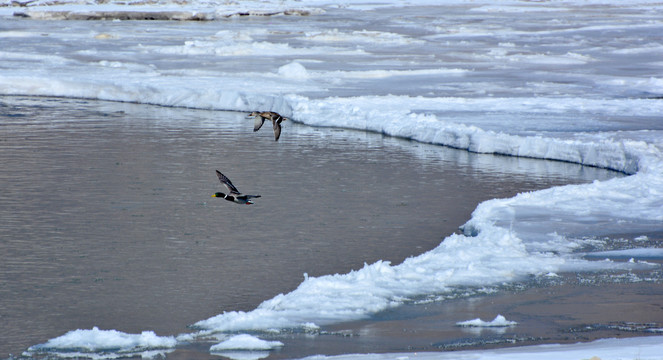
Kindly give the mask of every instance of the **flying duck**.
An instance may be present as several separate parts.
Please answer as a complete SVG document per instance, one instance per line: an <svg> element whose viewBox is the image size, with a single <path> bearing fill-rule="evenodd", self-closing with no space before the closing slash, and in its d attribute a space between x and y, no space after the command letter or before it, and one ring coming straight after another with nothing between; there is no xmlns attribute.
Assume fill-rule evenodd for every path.
<svg viewBox="0 0 663 360"><path fill-rule="evenodd" d="M213 194L212 197L221 197L229 201L234 202L238 204L244 204L249 205L254 203L249 199L254 198L258 198L262 195L247 195L241 194L238 190L227 177L217 170L216 169L216 174L220 181L228 190L229 194L225 194L220 192Z"/></svg>
<svg viewBox="0 0 663 360"><path fill-rule="evenodd" d="M264 112L253 111L248 117L255 117L254 128L254 132L259 130L263 125L265 120L271 120L273 124L273 128L275 137L275 141L278 141L281 131L281 122L288 119L275 112L268 111Z"/></svg>

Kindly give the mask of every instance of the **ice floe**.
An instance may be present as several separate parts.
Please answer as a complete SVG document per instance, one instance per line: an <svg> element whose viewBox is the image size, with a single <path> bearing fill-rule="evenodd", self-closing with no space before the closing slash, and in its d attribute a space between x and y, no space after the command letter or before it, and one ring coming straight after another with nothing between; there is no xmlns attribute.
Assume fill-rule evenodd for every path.
<svg viewBox="0 0 663 360"><path fill-rule="evenodd" d="M508 327L517 325L517 322L508 320L502 315L498 315L491 321L485 321L479 318L474 319L465 321L457 322L456 325L463 327Z"/></svg>

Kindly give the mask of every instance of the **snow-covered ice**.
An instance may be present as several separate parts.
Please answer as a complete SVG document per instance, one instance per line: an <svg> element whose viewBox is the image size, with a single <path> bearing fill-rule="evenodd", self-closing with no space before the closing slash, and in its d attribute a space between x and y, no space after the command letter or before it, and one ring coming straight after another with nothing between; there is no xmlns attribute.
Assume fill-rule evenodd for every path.
<svg viewBox="0 0 663 360"><path fill-rule="evenodd" d="M501 2L460 0L399 2L345 1L341 4L323 0L303 1L157 1L128 6L126 1L93 2L73 0L26 2L22 8L0 0L0 95L28 95L84 98L204 109L244 111L271 110L307 125L350 128L485 153L564 161L621 171L631 176L581 185L569 185L481 203L463 228L463 234L447 235L437 248L394 265L383 260L345 274L308 277L293 291L267 300L251 312L229 310L204 320L192 319L199 332L177 337L191 342L214 333L306 328L363 318L413 299L453 292L456 287L484 287L570 271L574 272L652 269L658 266L642 259L660 258L660 249L599 249L605 253L586 252L590 242L616 233L639 235L663 230L663 20L663 9L658 1L571 0L549 3L510 0ZM172 348L175 340L148 333L132 335L94 329L73 331L29 350L68 349L102 352L108 347L146 350ZM509 358L544 353L616 358L605 349L624 349L623 356L646 358L662 353L660 337L637 340L604 341L586 345L533 348L471 353L470 358ZM202 16L208 22L165 22L158 24L126 21L74 22L46 21L79 13L158 12L177 19L176 12ZM111 344L110 338L129 341L130 345ZM16 12L31 18L13 17Z"/></svg>
<svg viewBox="0 0 663 360"><path fill-rule="evenodd" d="M663 337L657 336L656 337L617 339L603 339L588 343L564 345L542 345L500 349L477 351L458 351L442 353L428 352L381 354L367 354L363 355L353 354L337 356L312 356L304 359L311 360L443 360L450 359L485 360L521 360L538 359L545 360L578 359L623 360L627 359L658 360L662 359Z"/></svg>
<svg viewBox="0 0 663 360"><path fill-rule="evenodd" d="M71 331L61 336L48 340L46 343L32 346L27 350L26 354L54 353L61 354L67 357L117 358L122 357L140 355L144 357L152 357L166 352L175 348L177 341L173 336L158 336L152 331L144 331L140 334L129 334L115 330L100 330L97 326L90 329L80 329Z"/></svg>
<svg viewBox="0 0 663 360"><path fill-rule="evenodd" d="M455 323L457 326L466 327L504 327L513 326L517 325L517 322L508 320L502 315L498 315L491 321L485 321L479 318L474 319Z"/></svg>
<svg viewBox="0 0 663 360"><path fill-rule="evenodd" d="M251 335L245 334L239 334L231 337L215 345L211 346L210 351L214 352L232 350L245 350L249 351L272 350L279 347L281 347L285 344L279 341L269 341L263 340Z"/></svg>
<svg viewBox="0 0 663 360"><path fill-rule="evenodd" d="M598 251L587 254L586 256L594 258L605 258L618 259L622 258L635 259L663 259L663 249L659 248L635 248L631 249L618 250L602 251Z"/></svg>

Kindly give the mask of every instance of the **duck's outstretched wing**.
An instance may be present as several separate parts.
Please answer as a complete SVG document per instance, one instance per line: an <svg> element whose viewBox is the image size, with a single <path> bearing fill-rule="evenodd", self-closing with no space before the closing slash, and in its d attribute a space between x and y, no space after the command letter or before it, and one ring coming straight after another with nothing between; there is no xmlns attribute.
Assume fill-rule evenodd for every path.
<svg viewBox="0 0 663 360"><path fill-rule="evenodd" d="M254 132L259 130L262 126L264 124L265 118L259 115L257 115L255 116L254 125Z"/></svg>
<svg viewBox="0 0 663 360"><path fill-rule="evenodd" d="M241 194L238 190L227 177L217 170L216 171L217 177L218 177L220 181L228 190L230 194Z"/></svg>
<svg viewBox="0 0 663 360"><path fill-rule="evenodd" d="M273 119L273 128L275 139L275 141L278 141L281 133L281 127L280 122L282 121L274 121Z"/></svg>

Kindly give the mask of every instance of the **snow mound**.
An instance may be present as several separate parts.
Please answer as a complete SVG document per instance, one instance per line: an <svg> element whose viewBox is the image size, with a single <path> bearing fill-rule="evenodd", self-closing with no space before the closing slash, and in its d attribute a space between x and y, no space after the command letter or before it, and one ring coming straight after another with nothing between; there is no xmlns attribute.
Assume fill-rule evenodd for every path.
<svg viewBox="0 0 663 360"><path fill-rule="evenodd" d="M292 62L280 67L278 70L278 74L283 77L300 80L305 80L309 78L308 72L304 66L297 62Z"/></svg>
<svg viewBox="0 0 663 360"><path fill-rule="evenodd" d="M268 341L246 334L241 334L232 337L222 342L212 346L210 349L211 352L231 350L247 350L249 351L272 350L283 346L284 344L278 341Z"/></svg>
<svg viewBox="0 0 663 360"><path fill-rule="evenodd" d="M479 318L476 319L459 322L456 323L457 326L466 327L506 327L513 326L517 325L517 322L507 320L503 315L497 315L492 321L488 322L484 321Z"/></svg>
<svg viewBox="0 0 663 360"><path fill-rule="evenodd" d="M152 353L155 350L160 350L173 349L177 344L176 338L170 336L164 337L158 336L152 331L144 331L140 334L129 334L115 330L101 330L94 326L92 329L79 329L70 331L63 335L49 340L46 343L32 346L27 351L28 354L42 353L49 353L66 354L87 357L83 354L96 353L106 353L106 358L112 358L130 355L137 355L141 353L148 352Z"/></svg>

